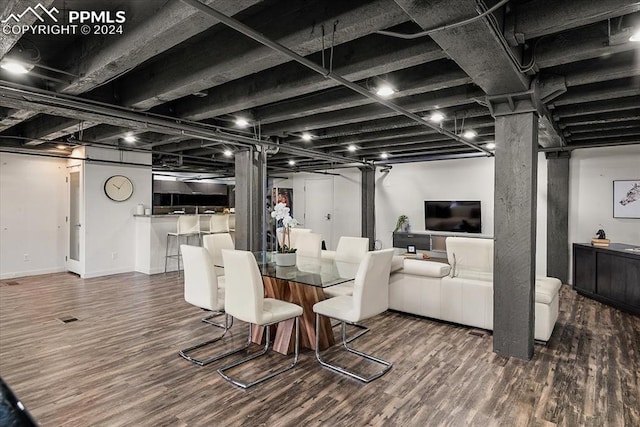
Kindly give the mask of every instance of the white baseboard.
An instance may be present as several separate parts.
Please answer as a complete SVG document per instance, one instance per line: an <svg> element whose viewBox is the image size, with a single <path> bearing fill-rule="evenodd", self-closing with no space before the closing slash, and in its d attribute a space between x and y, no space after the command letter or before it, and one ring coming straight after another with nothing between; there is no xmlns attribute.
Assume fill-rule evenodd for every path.
<svg viewBox="0 0 640 427"><path fill-rule="evenodd" d="M126 273L136 271L130 267L126 267L117 269L89 272L85 272L81 277L85 279L93 278L112 275Z"/></svg>
<svg viewBox="0 0 640 427"><path fill-rule="evenodd" d="M40 275L56 273L64 272L67 270L63 267L56 267L52 268L33 270L14 272L0 273L0 280L15 278Z"/></svg>

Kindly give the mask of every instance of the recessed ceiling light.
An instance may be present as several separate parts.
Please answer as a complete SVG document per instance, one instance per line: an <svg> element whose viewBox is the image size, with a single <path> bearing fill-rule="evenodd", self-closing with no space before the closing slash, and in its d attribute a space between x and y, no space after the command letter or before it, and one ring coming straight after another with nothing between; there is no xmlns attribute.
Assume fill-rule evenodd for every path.
<svg viewBox="0 0 640 427"><path fill-rule="evenodd" d="M123 138L125 142L129 143L133 143L137 141L137 139L134 135L130 134L128 134Z"/></svg>
<svg viewBox="0 0 640 427"><path fill-rule="evenodd" d="M462 134L462 136L463 138L468 139L472 139L476 137L477 136L477 132L471 129L467 130Z"/></svg>
<svg viewBox="0 0 640 427"><path fill-rule="evenodd" d="M631 36L629 39L629 41L634 42L640 42L640 29L637 29Z"/></svg>
<svg viewBox="0 0 640 427"><path fill-rule="evenodd" d="M231 150L228 149L224 151L224 155L227 157L232 157L233 153Z"/></svg>
<svg viewBox="0 0 640 427"><path fill-rule="evenodd" d="M380 154L380 158L385 159L386 159L388 158L388 154L385 152L384 152Z"/></svg>
<svg viewBox="0 0 640 427"><path fill-rule="evenodd" d="M67 146L62 144L58 144L57 146L56 144L56 148L62 150L66 149L67 147Z"/></svg>
<svg viewBox="0 0 640 427"><path fill-rule="evenodd" d="M348 151L353 152L355 152L357 149L358 148L354 145L349 145L348 147Z"/></svg>
<svg viewBox="0 0 640 427"><path fill-rule="evenodd" d="M307 132L303 132L301 136L301 138L305 141L310 141L312 140L312 136L311 134Z"/></svg>
<svg viewBox="0 0 640 427"><path fill-rule="evenodd" d="M376 94L381 97L385 98L389 97L395 93L395 89L391 86L388 84L381 84L377 89Z"/></svg>
<svg viewBox="0 0 640 427"><path fill-rule="evenodd" d="M22 62L11 59L4 58L0 63L0 68L1 68L11 73L16 74L26 74L33 69L33 64L26 64Z"/></svg>
<svg viewBox="0 0 640 427"><path fill-rule="evenodd" d="M235 124L240 127L245 127L249 126L249 121L246 119L241 117L237 117L235 120Z"/></svg>
<svg viewBox="0 0 640 427"><path fill-rule="evenodd" d="M290 166L293 166L297 163L293 160L289 160L288 163Z"/></svg>
<svg viewBox="0 0 640 427"><path fill-rule="evenodd" d="M431 122L438 123L442 122L445 118L445 116L443 113L439 112L435 111L437 112L433 112L430 116L429 119Z"/></svg>
<svg viewBox="0 0 640 427"><path fill-rule="evenodd" d="M487 143L485 147L490 150L491 150L495 149L496 145L495 143L491 142L489 143Z"/></svg>

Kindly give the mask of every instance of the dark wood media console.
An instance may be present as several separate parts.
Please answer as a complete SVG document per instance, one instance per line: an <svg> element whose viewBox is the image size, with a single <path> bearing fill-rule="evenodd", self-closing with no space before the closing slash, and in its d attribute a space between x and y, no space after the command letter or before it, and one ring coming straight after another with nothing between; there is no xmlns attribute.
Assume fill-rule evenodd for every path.
<svg viewBox="0 0 640 427"><path fill-rule="evenodd" d="M638 247L632 245L611 243L609 247L596 247L589 244L583 244L573 243L573 286L576 291L581 294L617 308L640 316L640 252L628 250Z"/></svg>

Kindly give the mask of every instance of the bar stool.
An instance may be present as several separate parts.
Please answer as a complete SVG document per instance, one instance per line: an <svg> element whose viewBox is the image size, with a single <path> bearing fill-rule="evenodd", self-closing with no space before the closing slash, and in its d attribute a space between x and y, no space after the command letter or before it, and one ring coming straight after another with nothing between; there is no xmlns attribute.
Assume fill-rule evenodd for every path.
<svg viewBox="0 0 640 427"><path fill-rule="evenodd" d="M189 245L189 237L197 237L199 246L201 237L200 228L200 219L198 215L186 215L182 216L179 216L177 222L177 228L176 232L167 232L165 256L165 274L167 271L168 258L177 258L178 266L178 273L180 276L181 264L181 254L180 250L181 238L185 237L185 243ZM176 243L177 253L173 254L169 254L170 240L174 236Z"/></svg>
<svg viewBox="0 0 640 427"><path fill-rule="evenodd" d="M218 233L229 233L230 229L229 218L229 214L214 214L210 217L209 228L209 233L213 234Z"/></svg>

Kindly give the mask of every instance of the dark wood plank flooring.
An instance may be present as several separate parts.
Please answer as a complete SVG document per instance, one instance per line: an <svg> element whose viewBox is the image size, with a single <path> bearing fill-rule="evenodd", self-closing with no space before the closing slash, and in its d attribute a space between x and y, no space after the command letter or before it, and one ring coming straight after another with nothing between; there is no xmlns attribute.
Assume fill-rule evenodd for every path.
<svg viewBox="0 0 640 427"><path fill-rule="evenodd" d="M561 291L560 318L547 346L536 345L533 361L502 358L493 353L491 334L474 334L467 328L389 311L365 323L373 329L353 345L395 363L391 372L367 386L319 367L311 350L302 353L297 368L245 392L232 386L215 373L220 363L198 368L178 356L177 350L220 333L219 329L200 322L204 313L184 302L180 279L174 274L158 275L127 274L84 280L70 274L43 275L0 282L0 373L42 426L444 426L476 425L481 426L640 426L640 319L580 296L565 285ZM244 379L270 364L287 363L283 355L274 354L252 366L235 372ZM237 321L225 343L225 348L244 342L248 327ZM330 350L329 357L365 370L370 367ZM66 324L56 319L72 316L80 319Z"/></svg>

